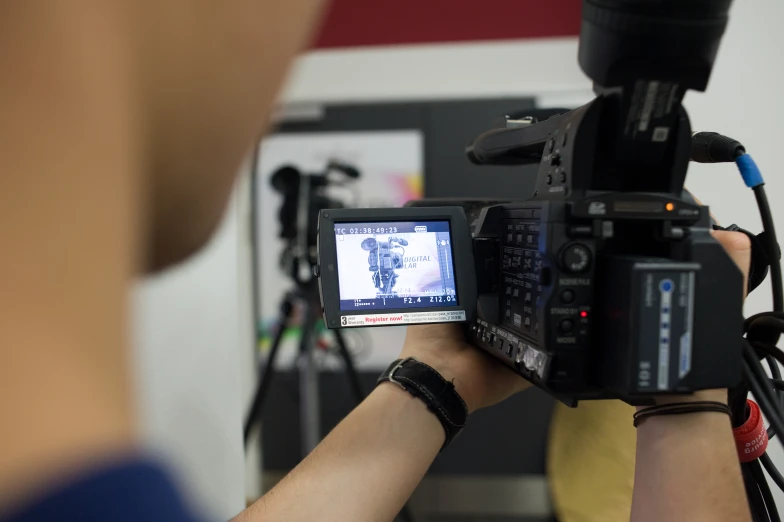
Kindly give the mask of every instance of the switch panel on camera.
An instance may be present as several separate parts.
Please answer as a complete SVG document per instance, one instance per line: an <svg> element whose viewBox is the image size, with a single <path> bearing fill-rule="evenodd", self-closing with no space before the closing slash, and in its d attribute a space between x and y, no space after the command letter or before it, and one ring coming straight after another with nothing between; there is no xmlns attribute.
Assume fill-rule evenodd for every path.
<svg viewBox="0 0 784 522"><path fill-rule="evenodd" d="M482 344L485 349L527 378L551 392L568 392L587 386L589 369L588 358L590 314L592 308L594 259L593 234L587 234L575 242L571 233L575 225L561 219L552 219L552 209L562 209L560 202L553 205L545 203L535 208L506 208L500 223L500 244L501 256L498 299L499 313L499 324L488 323L483 326L492 332L491 342ZM483 327L481 318L477 324Z"/></svg>

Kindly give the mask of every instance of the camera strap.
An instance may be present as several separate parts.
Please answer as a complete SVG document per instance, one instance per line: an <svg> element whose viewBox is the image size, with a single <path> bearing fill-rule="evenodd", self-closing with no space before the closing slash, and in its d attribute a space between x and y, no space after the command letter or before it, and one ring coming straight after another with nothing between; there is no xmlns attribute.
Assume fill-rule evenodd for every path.
<svg viewBox="0 0 784 522"><path fill-rule="evenodd" d="M431 412L435 414L443 426L445 433L445 441L441 449L442 450L456 437L466 424L468 413L467 406L455 389L453 383L446 380L433 368L413 358L408 358L394 361L382 374L377 381L377 385L387 381L395 383L415 397L423 401Z"/></svg>

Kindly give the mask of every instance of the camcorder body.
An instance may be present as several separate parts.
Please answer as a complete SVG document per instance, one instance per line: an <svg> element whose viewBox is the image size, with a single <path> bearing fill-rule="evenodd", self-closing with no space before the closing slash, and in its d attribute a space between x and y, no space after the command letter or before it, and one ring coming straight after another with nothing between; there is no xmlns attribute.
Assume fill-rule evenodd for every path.
<svg viewBox="0 0 784 522"><path fill-rule="evenodd" d="M713 224L708 208L697 203L683 188L692 152L692 127L681 103L686 89L705 90L725 26L731 1L667 1L591 0L584 3L579 55L580 66L595 81L596 99L582 107L539 121L534 117L506 121L508 126L481 134L467 150L469 160L479 164L538 164L534 194L515 194L515 180L510 178L509 191L513 201L495 202L422 200L401 209L354 209L322 210L319 216L318 275L326 325L331 328L443 322L465 322L467 340L568 405L576 405L579 400L617 398L632 404L648 404L656 394L686 394L702 389L734 387L741 380L741 359L743 275L711 233ZM368 253L360 244L371 236L379 244L395 239L408 241L405 253L385 278L395 277L395 295L381 295L368 272Z"/></svg>

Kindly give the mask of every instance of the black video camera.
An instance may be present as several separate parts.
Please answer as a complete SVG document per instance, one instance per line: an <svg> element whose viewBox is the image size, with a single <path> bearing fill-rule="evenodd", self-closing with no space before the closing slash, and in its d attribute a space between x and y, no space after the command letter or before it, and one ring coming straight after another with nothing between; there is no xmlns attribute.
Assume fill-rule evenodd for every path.
<svg viewBox="0 0 784 522"><path fill-rule="evenodd" d="M475 164L539 164L534 195L520 194L520 202L487 205L469 225L464 209L477 205L442 206L436 201L417 202L404 209L326 210L319 215L319 256L320 284L326 323L329 328L466 321L470 341L551 394L570 405L586 399L619 398L632 404L647 404L653 396L736 386L741 379L742 274L711 234L712 221L707 207L699 205L683 189L693 146L689 119L681 103L687 89L705 90L727 20L731 0L655 1L585 0L578 62L595 83L596 99L584 106L540 122L533 118L508 119L506 128L490 130L478 137L466 152ZM369 236L382 243L394 236L409 241L405 256L424 260L396 269L396 294L381 296L366 273L367 264L358 245Z"/></svg>
<svg viewBox="0 0 784 522"><path fill-rule="evenodd" d="M318 217L320 209L344 208L344 203L327 192L329 188L351 182L361 177L359 171L353 166L336 161L328 161L324 172L307 174L292 166L286 165L279 168L272 175L270 181L272 188L284 197L278 212L278 219L280 227L279 237L285 241L285 246L281 255L280 264L283 271L299 282L305 282L310 276L312 269L317 263L317 227Z"/></svg>

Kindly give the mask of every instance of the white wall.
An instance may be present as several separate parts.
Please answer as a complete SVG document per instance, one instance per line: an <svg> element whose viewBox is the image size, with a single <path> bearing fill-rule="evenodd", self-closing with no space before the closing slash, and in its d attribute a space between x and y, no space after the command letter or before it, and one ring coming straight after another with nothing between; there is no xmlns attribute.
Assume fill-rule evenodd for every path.
<svg viewBox="0 0 784 522"><path fill-rule="evenodd" d="M283 96L285 103L337 101L428 99L517 96L536 95L549 92L566 92L578 90L590 90L591 84L579 70L576 59L577 38L554 38L543 40L535 40L391 47L317 51L302 57L293 71Z"/></svg>

